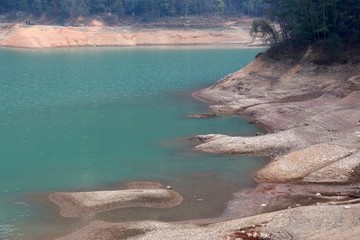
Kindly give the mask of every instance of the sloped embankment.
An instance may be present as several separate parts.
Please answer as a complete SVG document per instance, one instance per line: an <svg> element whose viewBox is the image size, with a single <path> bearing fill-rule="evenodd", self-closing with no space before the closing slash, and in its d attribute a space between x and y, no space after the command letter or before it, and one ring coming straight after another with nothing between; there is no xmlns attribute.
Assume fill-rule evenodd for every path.
<svg viewBox="0 0 360 240"><path fill-rule="evenodd" d="M249 23L244 23L243 26L229 26L226 30L210 29L167 29L155 28L151 29L143 28L136 28L131 26L113 27L102 26L82 27L49 26L45 25L35 25L11 24L0 27L0 46L20 48L47 48L70 47L98 47L105 46L109 47L116 46L170 45L201 45L236 44L242 46L247 46L257 44L247 32L249 27Z"/></svg>
<svg viewBox="0 0 360 240"><path fill-rule="evenodd" d="M269 129L269 134L251 137L233 137L221 135L212 135L198 136L200 143L195 149L201 151L220 153L240 154L245 153L259 153L272 156L273 160L256 174L257 179L264 182L281 183L349 183L358 181L357 175L360 164L360 104L360 69L358 64L319 66L305 62L294 64L283 62L274 62L260 57L242 70L227 77L211 87L197 92L194 96L214 103L212 109L216 112L220 113L249 115L258 123Z"/></svg>

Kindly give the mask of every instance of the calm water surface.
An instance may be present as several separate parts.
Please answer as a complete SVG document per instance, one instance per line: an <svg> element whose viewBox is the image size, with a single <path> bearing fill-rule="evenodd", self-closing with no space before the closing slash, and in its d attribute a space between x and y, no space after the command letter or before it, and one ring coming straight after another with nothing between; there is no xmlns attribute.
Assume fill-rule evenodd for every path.
<svg viewBox="0 0 360 240"><path fill-rule="evenodd" d="M237 70L250 62L261 49L168 48L124 48L37 50L16 50L0 49L0 225L0 239L27 239L37 235L46 235L53 228L62 229L57 225L64 220L54 220L57 210L49 210L52 206L44 197L50 192L88 190L110 188L131 180L151 180L179 186L179 191L186 196L186 189L200 176L205 176L199 187L205 186L206 182L235 184L238 188L252 186L251 173L265 163L263 159L247 157L210 155L193 152L187 138L196 134L219 133L234 135L252 135L259 129L236 117L221 117L213 119L189 119L184 116L189 114L207 112L207 106L188 97L191 91L211 84L229 73ZM188 180L190 185L180 184Z"/></svg>

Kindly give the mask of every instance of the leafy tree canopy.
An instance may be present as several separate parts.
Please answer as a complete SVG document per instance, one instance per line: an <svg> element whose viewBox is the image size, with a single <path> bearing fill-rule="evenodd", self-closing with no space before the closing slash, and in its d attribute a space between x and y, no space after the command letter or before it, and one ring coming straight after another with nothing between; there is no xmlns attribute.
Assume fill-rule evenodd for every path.
<svg viewBox="0 0 360 240"><path fill-rule="evenodd" d="M99 14L113 14L122 17L132 17L134 16L150 18L199 16L227 15L235 15L261 16L263 13L264 0L0 0L0 13L7 13L17 11L23 11L38 17L44 14L50 17L66 19L79 17L80 16L86 17Z"/></svg>
<svg viewBox="0 0 360 240"><path fill-rule="evenodd" d="M259 34L265 36L270 42L287 41L307 43L324 42L328 44L353 43L358 43L360 40L360 0L264 0L265 3L264 10L267 20L255 21L252 30L253 35Z"/></svg>

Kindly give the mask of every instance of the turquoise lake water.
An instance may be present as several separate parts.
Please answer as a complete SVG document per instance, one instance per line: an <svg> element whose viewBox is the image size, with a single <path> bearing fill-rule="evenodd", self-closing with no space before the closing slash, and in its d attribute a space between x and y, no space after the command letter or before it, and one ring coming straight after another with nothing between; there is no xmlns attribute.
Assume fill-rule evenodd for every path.
<svg viewBox="0 0 360 240"><path fill-rule="evenodd" d="M52 205L44 200L49 192L88 190L114 188L125 181L138 180L159 181L166 184L179 185L179 192L186 194L186 189L197 176L211 176L198 186L206 186L206 182L225 182L240 188L246 188L255 185L250 175L264 164L264 159L242 156L223 156L192 152L192 144L187 138L198 134L217 133L236 135L252 135L260 129L237 117L220 117L212 119L188 119L185 115L207 112L208 106L191 98L191 91L213 84L217 80L249 63L261 49L170 47L152 48L124 48L33 50L18 50L0 49L0 239L37 239L36 235L45 236L52 228L62 229L53 223L48 213L57 214L43 206ZM182 185L186 180L191 183ZM65 220L53 220L60 223Z"/></svg>

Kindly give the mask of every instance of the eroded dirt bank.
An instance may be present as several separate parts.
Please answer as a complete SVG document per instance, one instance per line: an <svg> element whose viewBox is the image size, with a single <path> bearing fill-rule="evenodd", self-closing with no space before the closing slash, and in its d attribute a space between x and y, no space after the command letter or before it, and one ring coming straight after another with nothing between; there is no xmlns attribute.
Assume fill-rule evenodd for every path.
<svg viewBox="0 0 360 240"><path fill-rule="evenodd" d="M184 29L186 28L176 29L152 28L151 29L128 26L116 27L99 26L79 27L49 26L45 25L4 24L0 26L0 46L20 48L45 48L68 47L85 47L116 46L131 46L154 45L207 45L230 44L236 44L242 46L248 46L261 44L261 42L256 41L248 34L250 26L250 22L241 23L240 25L235 22L228 22L224 28L220 29Z"/></svg>
<svg viewBox="0 0 360 240"><path fill-rule="evenodd" d="M258 171L255 176L261 183L256 189L239 192L229 204L222 218L178 223L165 223L153 221L124 223L111 223L95 221L60 240L83 239L222 239L226 240L241 239L356 239L360 233L360 188L359 183L360 149L360 64L349 64L326 66L315 65L306 60L309 50L299 62L288 59L275 61L264 57L260 57L243 69L224 78L213 86L195 93L195 97L212 103L211 109L218 114L231 114L248 115L256 122L264 126L269 130L268 134L251 137L237 137L211 134L198 136L194 138L198 143L194 150L217 153L230 154L256 153L272 157L270 163Z"/></svg>

